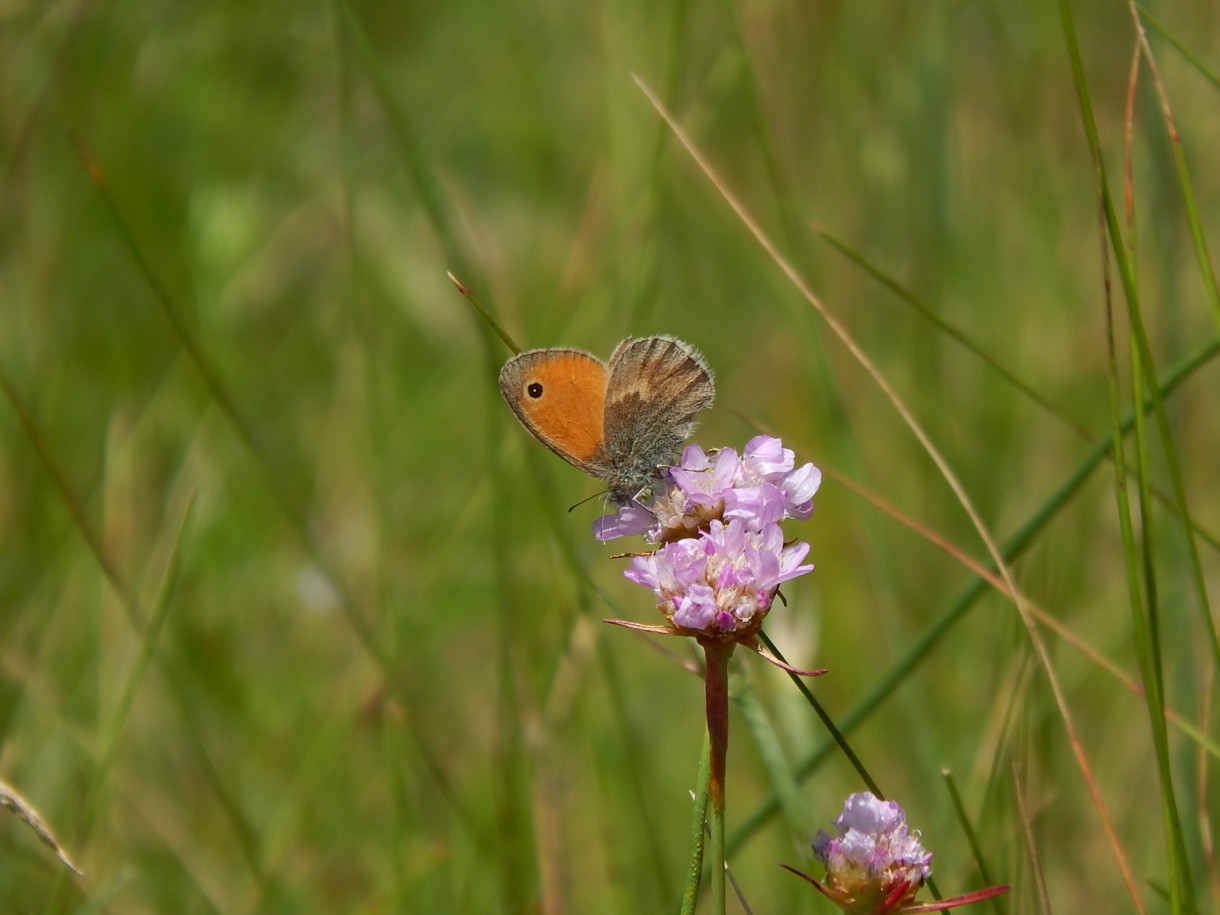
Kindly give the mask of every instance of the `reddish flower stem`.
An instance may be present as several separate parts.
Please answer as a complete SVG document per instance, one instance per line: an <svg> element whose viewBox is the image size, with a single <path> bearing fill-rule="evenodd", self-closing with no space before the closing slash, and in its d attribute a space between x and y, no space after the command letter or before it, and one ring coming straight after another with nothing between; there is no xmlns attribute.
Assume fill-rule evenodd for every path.
<svg viewBox="0 0 1220 915"><path fill-rule="evenodd" d="M706 662L705 685L706 715L710 746L710 770L709 797L711 808L723 811L725 802L724 783L728 742L728 662L735 646L734 642L720 643L709 642L703 644Z"/></svg>
<svg viewBox="0 0 1220 915"><path fill-rule="evenodd" d="M702 642L706 661L705 684L706 715L709 739L709 810L711 893L714 913L724 914L726 897L724 847L725 776L728 740L728 663L736 642Z"/></svg>

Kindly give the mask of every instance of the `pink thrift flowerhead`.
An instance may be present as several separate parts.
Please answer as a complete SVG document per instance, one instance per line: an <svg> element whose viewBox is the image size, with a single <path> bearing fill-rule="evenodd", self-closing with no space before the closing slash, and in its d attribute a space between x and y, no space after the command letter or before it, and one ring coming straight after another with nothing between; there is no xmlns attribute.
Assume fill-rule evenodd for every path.
<svg viewBox="0 0 1220 915"><path fill-rule="evenodd" d="M721 449L708 453L695 444L683 451L679 464L668 471L668 483L643 504L634 502L594 522L595 537L605 540L642 533L649 543L669 543L693 536L716 520L741 521L747 531L758 531L788 518L803 520L811 515L813 497L821 482L821 472L810 463L796 468L794 451L784 448L780 439L761 434L748 442L740 455L733 449Z"/></svg>
<svg viewBox="0 0 1220 915"><path fill-rule="evenodd" d="M697 637L738 641L756 635L781 583L811 571L814 566L801 564L810 547L803 542L785 546L782 532L776 523L753 531L739 518L727 522L712 520L707 530L699 530L698 535L667 543L654 553L633 558L631 568L624 573L629 580L654 590L658 608L670 623L683 634Z"/></svg>
<svg viewBox="0 0 1220 915"><path fill-rule="evenodd" d="M850 796L835 823L836 834L833 838L820 830L812 843L813 853L826 868L825 891L848 915L881 915L902 910L913 903L916 893L931 873L929 863L932 856L921 847L918 833L908 831L904 811L896 802L880 800L870 793L862 792Z"/></svg>

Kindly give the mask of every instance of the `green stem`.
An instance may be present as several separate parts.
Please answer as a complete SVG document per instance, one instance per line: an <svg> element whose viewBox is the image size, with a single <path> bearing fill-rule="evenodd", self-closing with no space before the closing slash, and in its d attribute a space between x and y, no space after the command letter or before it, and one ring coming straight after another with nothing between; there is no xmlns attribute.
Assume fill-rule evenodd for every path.
<svg viewBox="0 0 1220 915"><path fill-rule="evenodd" d="M698 901L706 843L706 829L709 791L710 755L710 741L705 733L696 785L696 793L692 815L690 846L691 850L687 883L680 910L681 915L694 915Z"/></svg>

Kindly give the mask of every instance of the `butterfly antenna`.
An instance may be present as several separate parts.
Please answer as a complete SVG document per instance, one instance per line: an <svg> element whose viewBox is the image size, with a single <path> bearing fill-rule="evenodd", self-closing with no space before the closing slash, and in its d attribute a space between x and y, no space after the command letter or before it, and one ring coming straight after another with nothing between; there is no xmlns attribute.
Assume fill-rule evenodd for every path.
<svg viewBox="0 0 1220 915"><path fill-rule="evenodd" d="M576 508L596 498L605 496L607 494L606 490L601 492L593 494L593 495L572 505L568 509L569 514Z"/></svg>

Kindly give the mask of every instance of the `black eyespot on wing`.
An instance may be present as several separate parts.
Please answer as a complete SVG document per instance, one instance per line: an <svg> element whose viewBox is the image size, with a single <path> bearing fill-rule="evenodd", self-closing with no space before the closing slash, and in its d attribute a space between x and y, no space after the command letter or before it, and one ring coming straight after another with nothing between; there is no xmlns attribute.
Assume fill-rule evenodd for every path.
<svg viewBox="0 0 1220 915"><path fill-rule="evenodd" d="M533 399L537 399L541 397L544 391L543 386L540 382L535 381L529 384L526 389L528 396Z"/></svg>

